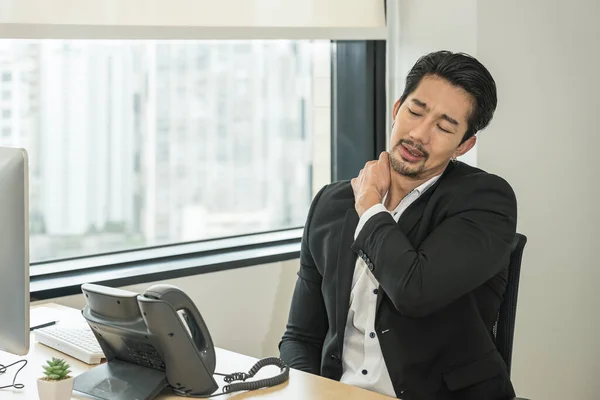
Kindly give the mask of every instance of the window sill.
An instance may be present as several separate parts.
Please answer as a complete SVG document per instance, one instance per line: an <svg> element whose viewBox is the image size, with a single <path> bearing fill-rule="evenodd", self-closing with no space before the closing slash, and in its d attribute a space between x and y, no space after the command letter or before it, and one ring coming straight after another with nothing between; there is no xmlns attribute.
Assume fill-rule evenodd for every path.
<svg viewBox="0 0 600 400"><path fill-rule="evenodd" d="M301 237L303 229L294 229L192 243L188 243L64 260L50 262L32 263L30 277L30 293L32 301L72 295L81 293L81 285L85 283L93 283L116 287L183 277L299 258Z"/></svg>

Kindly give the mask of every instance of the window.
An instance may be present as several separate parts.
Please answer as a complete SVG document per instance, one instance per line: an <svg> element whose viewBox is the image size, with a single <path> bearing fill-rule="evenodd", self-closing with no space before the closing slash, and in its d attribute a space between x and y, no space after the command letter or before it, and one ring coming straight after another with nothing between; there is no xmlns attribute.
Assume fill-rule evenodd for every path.
<svg viewBox="0 0 600 400"><path fill-rule="evenodd" d="M311 186L314 90L316 84L328 85L318 92L329 92L329 81L313 78L313 70L329 70L329 57L314 57L314 49L329 45L329 41L158 41L0 40L0 59L13 73L27 72L31 79L21 80L12 89L28 93L16 102L4 103L2 113L12 126L28 126L31 134L11 138L0 145L25 147L29 151L31 200L31 262L44 261L298 227L303 227L313 191ZM12 73L2 73L2 82L12 81Z"/></svg>

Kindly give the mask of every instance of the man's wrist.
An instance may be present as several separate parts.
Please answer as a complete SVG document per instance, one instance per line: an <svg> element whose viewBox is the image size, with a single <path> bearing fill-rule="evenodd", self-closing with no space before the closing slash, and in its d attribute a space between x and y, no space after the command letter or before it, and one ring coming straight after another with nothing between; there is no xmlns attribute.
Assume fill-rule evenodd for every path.
<svg viewBox="0 0 600 400"><path fill-rule="evenodd" d="M376 190L371 191L367 191L360 195L356 201L355 208L357 212L359 217L360 217L369 209L375 205L382 203L382 198Z"/></svg>

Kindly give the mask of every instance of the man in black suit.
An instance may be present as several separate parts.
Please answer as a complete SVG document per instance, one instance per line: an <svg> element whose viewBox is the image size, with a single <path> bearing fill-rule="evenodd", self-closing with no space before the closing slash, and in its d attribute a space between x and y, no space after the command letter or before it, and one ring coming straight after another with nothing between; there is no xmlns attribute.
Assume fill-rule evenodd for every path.
<svg viewBox="0 0 600 400"><path fill-rule="evenodd" d="M440 51L421 57L408 74L404 93L394 106L390 151L367 163L355 179L327 185L317 193L310 207L301 245L300 267L286 330L280 344L281 358L291 367L406 400L487 400L512 398L515 394L504 363L494 344L492 331L506 286L511 245L516 233L517 206L514 192L506 180L455 160L475 146L477 132L489 125L497 104L495 81L484 66L469 55Z"/></svg>

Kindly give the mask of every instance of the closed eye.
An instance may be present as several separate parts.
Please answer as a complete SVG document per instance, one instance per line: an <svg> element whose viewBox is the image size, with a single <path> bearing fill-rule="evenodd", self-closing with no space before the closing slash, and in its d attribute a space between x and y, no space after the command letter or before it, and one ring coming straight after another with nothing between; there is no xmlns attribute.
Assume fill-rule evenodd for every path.
<svg viewBox="0 0 600 400"><path fill-rule="evenodd" d="M415 116L421 116L421 114L419 114L413 111L409 108L407 108L410 114L414 115Z"/></svg>
<svg viewBox="0 0 600 400"><path fill-rule="evenodd" d="M437 125L439 129L447 133L454 133L452 132L441 127L442 126Z"/></svg>

